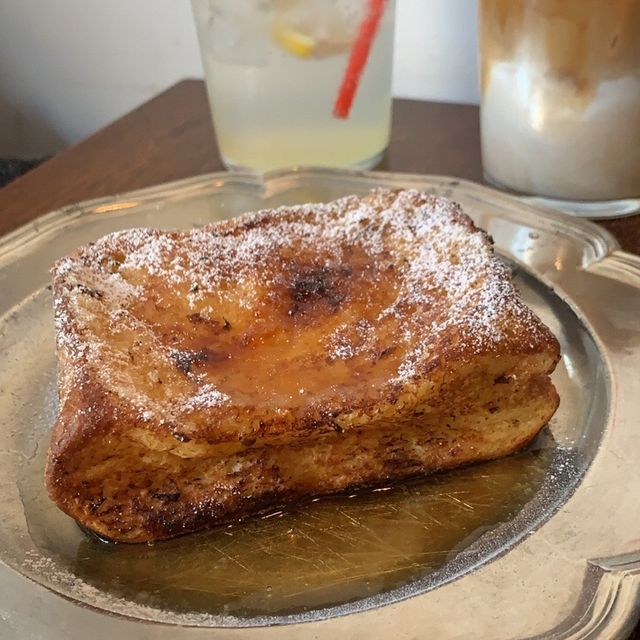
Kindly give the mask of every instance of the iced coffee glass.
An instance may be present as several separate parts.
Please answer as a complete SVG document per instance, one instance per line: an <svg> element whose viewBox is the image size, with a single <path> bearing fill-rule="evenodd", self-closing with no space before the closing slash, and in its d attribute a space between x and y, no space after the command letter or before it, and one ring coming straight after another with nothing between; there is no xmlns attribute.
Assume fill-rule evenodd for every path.
<svg viewBox="0 0 640 640"><path fill-rule="evenodd" d="M485 176L490 182L513 191L558 200L555 204L575 213L592 212L596 215L627 213L638 208L640 193L640 0L480 0L481 85L482 89L481 113L482 153Z"/></svg>
<svg viewBox="0 0 640 640"><path fill-rule="evenodd" d="M391 112L391 78L395 5L393 0L191 0L201 48L208 94L220 151L227 167L261 171L295 165L368 168L377 163L388 144Z"/></svg>

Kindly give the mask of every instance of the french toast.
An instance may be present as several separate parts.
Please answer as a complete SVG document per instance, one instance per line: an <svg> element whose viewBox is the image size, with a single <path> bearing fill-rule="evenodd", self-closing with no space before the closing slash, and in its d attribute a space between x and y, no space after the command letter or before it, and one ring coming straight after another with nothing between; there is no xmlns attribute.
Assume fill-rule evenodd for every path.
<svg viewBox="0 0 640 640"><path fill-rule="evenodd" d="M362 198L351 196L326 204L300 205L252 213L185 233L136 228L111 234L57 262L53 269L55 323L59 364L60 412L52 434L45 480L51 498L83 527L113 542L145 542L168 538L235 520L309 497L380 484L506 455L528 444L554 414L559 399L549 377L559 358L559 343L539 318L524 304L488 237L451 201L412 190L394 191L379 189Z"/></svg>

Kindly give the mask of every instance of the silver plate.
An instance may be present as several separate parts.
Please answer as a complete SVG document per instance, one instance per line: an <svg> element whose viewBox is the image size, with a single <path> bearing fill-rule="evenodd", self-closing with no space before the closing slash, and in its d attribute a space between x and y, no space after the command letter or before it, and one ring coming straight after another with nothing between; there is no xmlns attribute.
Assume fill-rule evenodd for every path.
<svg viewBox="0 0 640 640"><path fill-rule="evenodd" d="M95 640L234 638L548 638L618 637L631 629L640 606L640 465L640 440L637 418L640 408L640 259L620 251L614 239L595 225L532 206L477 184L439 177L299 169L268 174L262 178L239 174L216 174L77 205L46 215L0 240L0 485L0 637L4 639L85 639L88 631ZM527 299L562 342L563 359L553 377L563 402L548 431L555 442L536 490L516 513L459 543L438 566L373 592L298 610L240 614L219 610L178 611L136 598L123 597L95 584L65 564L42 543L36 524L44 495L33 478L55 416L55 362L47 269L54 260L81 245L115 229L143 226L187 229L249 210L299 202L324 201L350 193L361 194L375 186L412 187L455 198L494 237L498 251L514 266L515 278ZM46 534L63 540L73 525L60 513Z"/></svg>

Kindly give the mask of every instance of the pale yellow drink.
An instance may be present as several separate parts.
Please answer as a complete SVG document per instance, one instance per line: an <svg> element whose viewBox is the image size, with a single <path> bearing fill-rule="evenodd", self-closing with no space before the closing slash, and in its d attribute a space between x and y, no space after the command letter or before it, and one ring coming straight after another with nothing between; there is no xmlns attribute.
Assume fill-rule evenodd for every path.
<svg viewBox="0 0 640 640"><path fill-rule="evenodd" d="M295 165L368 167L374 165L388 144L391 112L390 96L393 37L393 2L388 3L368 58L349 117L341 120L333 115L333 107L348 61L353 42L368 4L367 0L233 0L193 0L210 102L220 151L227 166L263 170Z"/></svg>

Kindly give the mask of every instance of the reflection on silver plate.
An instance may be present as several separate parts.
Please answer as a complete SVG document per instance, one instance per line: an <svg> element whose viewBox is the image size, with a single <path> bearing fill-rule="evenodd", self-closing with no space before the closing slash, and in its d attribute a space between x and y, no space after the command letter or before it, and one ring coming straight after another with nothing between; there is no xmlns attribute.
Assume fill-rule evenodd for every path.
<svg viewBox="0 0 640 640"><path fill-rule="evenodd" d="M617 200L588 202L559 200L557 199L532 196L521 196L523 201L536 205L553 208L569 215L592 220L601 220L614 219L638 215L640 212L640 198L633 198Z"/></svg>
<svg viewBox="0 0 640 640"><path fill-rule="evenodd" d="M88 628L94 640L233 638L587 638L622 634L632 626L640 601L640 518L637 417L640 407L640 259L620 252L613 238L593 225L531 206L496 191L450 178L302 169L257 176L221 173L74 206L48 215L0 240L0 484L0 638L23 640L85 639ZM455 198L493 237L528 302L561 340L564 357L554 376L562 407L531 450L518 456L379 492L319 500L290 512L149 547L103 545L87 537L48 501L42 488L42 470L48 435L56 413L55 364L48 270L54 259L114 229L138 226L189 228L249 210L297 202L322 201L380 186L417 188Z"/></svg>

